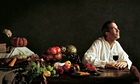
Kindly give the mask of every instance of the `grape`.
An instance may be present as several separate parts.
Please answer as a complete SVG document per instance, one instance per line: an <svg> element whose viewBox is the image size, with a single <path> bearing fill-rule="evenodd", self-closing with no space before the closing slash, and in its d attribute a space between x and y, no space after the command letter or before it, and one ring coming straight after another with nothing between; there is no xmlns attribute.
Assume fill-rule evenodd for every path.
<svg viewBox="0 0 140 84"><path fill-rule="evenodd" d="M73 54L67 54L66 57L67 55L67 60L71 61L72 64L80 64L81 63L80 56L75 53Z"/></svg>

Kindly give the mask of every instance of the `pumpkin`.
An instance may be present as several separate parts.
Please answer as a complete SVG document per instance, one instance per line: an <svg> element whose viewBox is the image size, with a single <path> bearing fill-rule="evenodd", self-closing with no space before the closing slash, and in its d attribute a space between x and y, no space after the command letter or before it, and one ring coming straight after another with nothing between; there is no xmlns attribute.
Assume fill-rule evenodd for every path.
<svg viewBox="0 0 140 84"><path fill-rule="evenodd" d="M27 46L28 42L26 38L18 37L13 37L11 40L11 45L15 47L23 47Z"/></svg>

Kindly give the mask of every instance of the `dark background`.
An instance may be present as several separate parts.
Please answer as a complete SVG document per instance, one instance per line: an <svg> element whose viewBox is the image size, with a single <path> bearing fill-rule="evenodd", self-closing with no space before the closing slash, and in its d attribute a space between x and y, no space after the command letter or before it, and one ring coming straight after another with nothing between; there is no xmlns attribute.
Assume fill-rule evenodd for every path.
<svg viewBox="0 0 140 84"><path fill-rule="evenodd" d="M104 22L108 20L115 20L117 23L121 32L121 38L118 40L121 44L125 51L129 54L130 58L135 66L140 70L140 66L139 64L140 58L139 53L140 55L140 39L139 41L140 35L139 33L140 29L140 0L1 0L0 3L0 28L10 28L13 33L13 36L25 37L28 41L29 42L27 46L30 49L39 55L48 49L49 47L58 45L59 46L65 46L71 44L76 46L81 59L86 51L91 45L93 41L97 38L102 35L101 28Z"/></svg>

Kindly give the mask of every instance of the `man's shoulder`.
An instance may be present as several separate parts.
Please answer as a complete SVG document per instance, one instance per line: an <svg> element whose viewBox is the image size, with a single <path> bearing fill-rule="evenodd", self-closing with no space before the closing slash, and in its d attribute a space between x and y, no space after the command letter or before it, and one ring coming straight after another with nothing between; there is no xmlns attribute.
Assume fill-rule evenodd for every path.
<svg viewBox="0 0 140 84"><path fill-rule="evenodd" d="M115 42L116 44L120 44L119 41L116 40Z"/></svg>
<svg viewBox="0 0 140 84"><path fill-rule="evenodd" d="M105 41L104 37L100 37L95 40L96 41Z"/></svg>
<svg viewBox="0 0 140 84"><path fill-rule="evenodd" d="M115 41L115 43L117 46L121 46L122 45L118 42L120 41Z"/></svg>
<svg viewBox="0 0 140 84"><path fill-rule="evenodd" d="M101 43L105 42L104 37L100 37L98 38L93 42L96 43Z"/></svg>

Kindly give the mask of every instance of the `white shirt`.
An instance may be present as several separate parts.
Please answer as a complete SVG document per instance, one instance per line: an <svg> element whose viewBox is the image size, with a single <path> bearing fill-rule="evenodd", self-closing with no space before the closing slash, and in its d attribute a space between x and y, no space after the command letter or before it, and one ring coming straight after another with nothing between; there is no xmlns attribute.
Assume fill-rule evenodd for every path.
<svg viewBox="0 0 140 84"><path fill-rule="evenodd" d="M118 62L121 61L126 61L128 65L128 69L130 69L130 68L132 64L132 63L129 58L129 57L126 52L125 52L121 46L118 41L115 41L115 42L112 48L110 50L110 46L109 43L103 38L105 37L101 37L99 38L93 42L93 44L91 46L84 55L83 60L82 58L82 63L84 64L88 63L97 67L100 67L105 68L105 63L108 62L115 62L113 59L113 55L117 55L119 56L118 61Z"/></svg>

